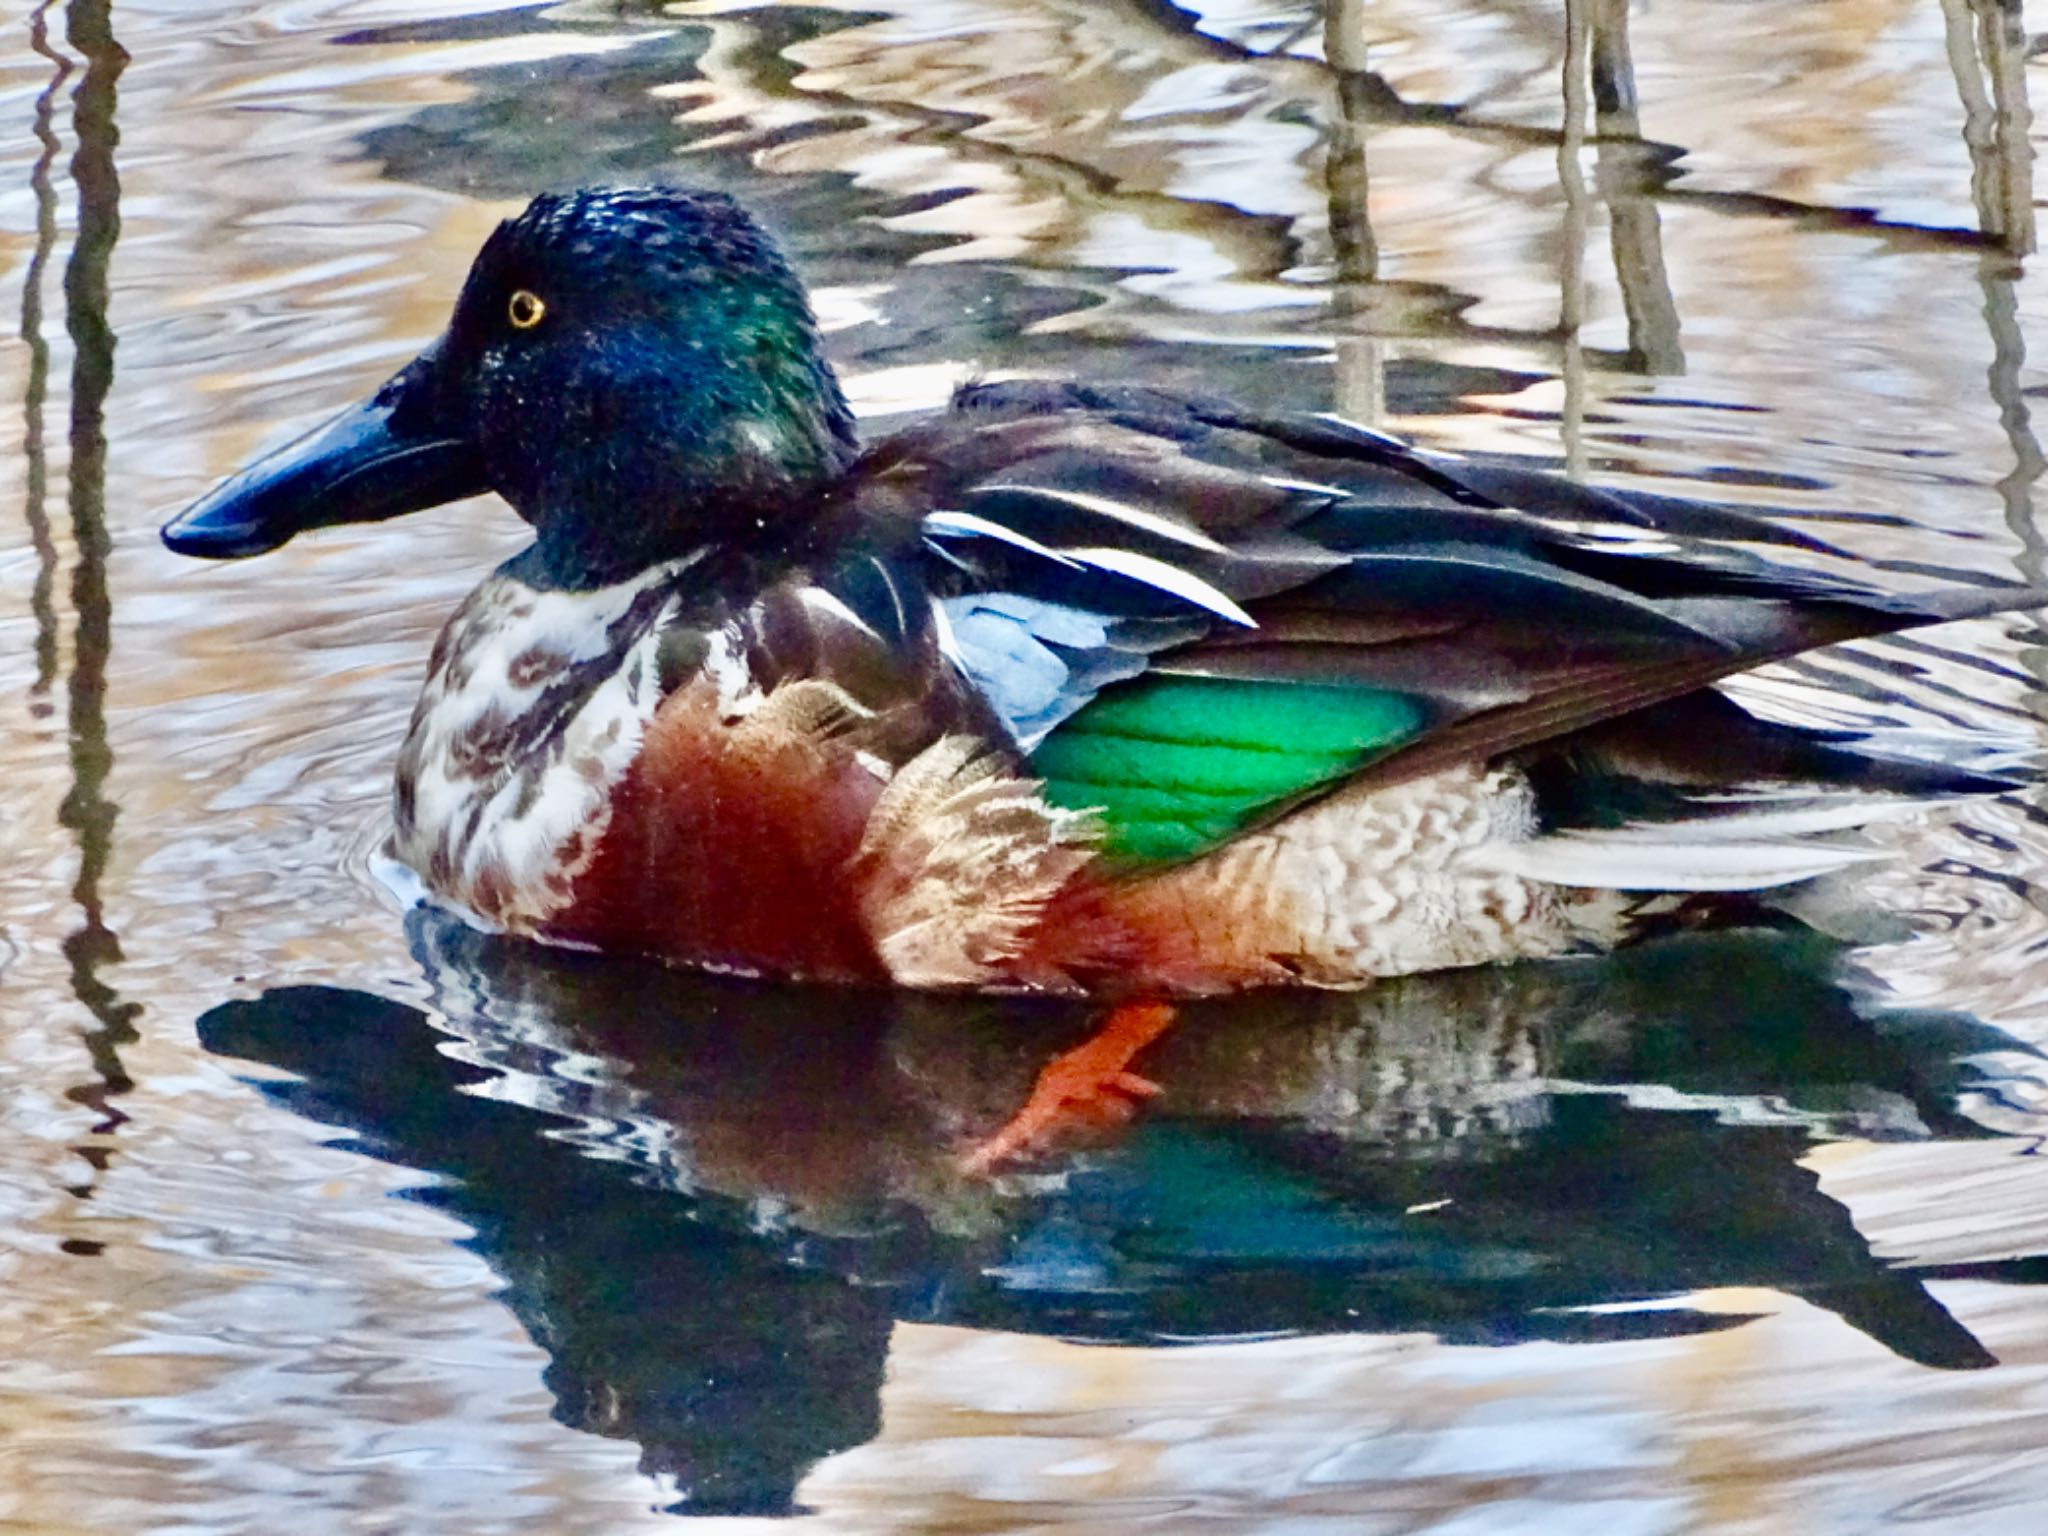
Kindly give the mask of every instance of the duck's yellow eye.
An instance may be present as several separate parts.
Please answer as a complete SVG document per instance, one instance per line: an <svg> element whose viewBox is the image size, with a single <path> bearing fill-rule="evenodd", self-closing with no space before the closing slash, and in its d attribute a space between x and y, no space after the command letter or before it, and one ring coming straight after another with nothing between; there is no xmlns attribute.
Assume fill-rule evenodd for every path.
<svg viewBox="0 0 2048 1536"><path fill-rule="evenodd" d="M539 324L546 312L546 304L539 296L528 290L514 291L510 298L508 308L508 318L513 327L523 330L530 329Z"/></svg>

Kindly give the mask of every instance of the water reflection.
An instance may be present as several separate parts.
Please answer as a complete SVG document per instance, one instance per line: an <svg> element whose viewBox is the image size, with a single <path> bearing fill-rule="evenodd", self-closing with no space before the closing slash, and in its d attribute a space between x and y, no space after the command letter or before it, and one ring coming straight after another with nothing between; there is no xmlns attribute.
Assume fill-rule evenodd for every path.
<svg viewBox="0 0 2048 1536"><path fill-rule="evenodd" d="M43 0L30 15L30 50L51 65L50 80L36 96L32 129L38 149L28 177L36 211L34 245L23 275L19 332L29 352L23 395L24 516L37 570L29 601L34 627L35 678L30 687L33 716L45 719L51 710L45 698L58 673L58 620L53 596L58 558L48 515L48 462L45 419L50 363L50 345L43 333L45 271L57 244L57 198L51 175L61 144L53 125L56 97L71 74L71 61L50 46L47 15L53 0Z"/></svg>
<svg viewBox="0 0 2048 1536"><path fill-rule="evenodd" d="M1931 1368L1980 1368L1993 1359L1924 1289L1936 1274L1884 1264L1799 1160L1818 1136L1904 1139L1981 1134L1949 1108L1968 1071L1957 1059L2003 1038L1949 1016L1860 1016L1831 947L1805 934L1749 932L1686 935L1608 960L1417 977L1353 996L1283 996L1201 1006L1145 1059L1164 1108L1127 1132L1050 1149L1030 1168L988 1181L962 1172L960 1155L1020 1104L1042 1062L1088 1026L1083 1012L1040 1002L770 988L568 955L484 936L422 909L408 921L437 1012L346 989L296 986L214 1009L198 1025L208 1048L298 1074L262 1091L380 1156L446 1176L422 1197L464 1219L525 1328L553 1359L545 1377L563 1423L640 1444L643 1470L673 1479L685 1511L786 1511L810 1463L875 1435L890 1323L903 1318L1106 1342L1163 1344L1298 1332L1417 1333L1477 1345L1664 1337L1739 1326L1744 1318L1687 1305L1689 1291L1767 1286L1830 1310L1896 1354ZM1967 1272L2037 1282L2040 1264L2016 1260Z"/></svg>
<svg viewBox="0 0 2048 1536"><path fill-rule="evenodd" d="M12 534L0 538L0 692L19 712L0 744L4 1260L12 1333L0 1526L270 1529L285 1501L310 1522L630 1530L629 1453L547 1423L521 1333L438 1216L383 1200L413 1166L435 1170L539 1341L561 1420L632 1440L697 1509L820 1504L834 1530L1169 1523L1577 1530L1625 1497L1678 1510L1662 1528L1869 1527L1891 1517L2038 1525L2043 1358L2044 1227L2035 1148L2048 1108L2043 1057L1939 1019L1859 1021L1819 955L1736 937L1544 977L1446 979L1362 1001L1225 1010L1157 1048L1170 1102L1123 1140L1065 1144L997 1186L960 1178L956 1152L1001 1120L1074 1020L1058 1011L760 993L664 975L606 978L426 926L413 933L442 997L431 1016L389 1001L414 973L362 870L433 628L502 549L503 515L471 509L295 548L258 571L199 573L161 554L153 523L272 434L359 392L436 328L485 228L540 183L669 175L731 189L790 235L864 406L927 404L968 369L1070 371L1216 389L1250 403L1377 416L1444 446L1582 457L1599 476L1768 497L1910 577L2040 576L2037 274L2024 17L1998 0L1697 7L1572 0L1585 50L1578 200L1567 199L1561 10L1463 0L1097 4L1068 0L498 6L491 0L150 7L26 0L14 8L6 274L20 283ZM1907 832L1872 897L1922 916L1923 938L1861 956L1902 996L1983 1012L2039 1043L2048 1013L2048 813L2015 798ZM2038 742L2040 653L1985 624L1787 670L1752 696L1812 721ZM355 1130L390 1166L323 1149L199 1050L187 1022L208 1009L213 1044L307 1073L272 1095ZM1591 1403L1626 1420L1657 1469L1594 1483L1542 1433ZM1325 1329L1313 1349L1067 1350L1045 1336L1129 1341ZM1886 1347L1803 1309L1739 1326L1736 1282L1812 1297ZM1748 954L1790 967L1715 1020L1704 982ZM1472 1343L1615 1337L1638 1343L1470 1351L1334 1335L1410 1328ZM1052 1371L1040 1413L975 1380L989 1359ZM1583 305L1566 395L1564 239L1580 240ZM1934 1372L1981 1358L1923 1286L1936 1286L2004 1360L1990 1373ZM1116 1464L1077 1501L1053 1442ZM1194 1402L1203 1430L1175 1459L1148 1436ZM1430 1461L1348 1459L1379 1423ZM1458 1450L1477 1440L1528 1447L1511 1478ZM920 1317L1039 1336L957 1340ZM791 1494L816 1456L865 1443ZM246 975L280 990L225 1010ZM888 1350L889 1429L871 1439Z"/></svg>
<svg viewBox="0 0 2048 1536"><path fill-rule="evenodd" d="M116 805L106 791L113 760L106 723L107 666L112 644L113 604L106 571L112 546L106 518L107 436L104 411L114 376L115 335L108 316L110 262L120 231L120 184L115 162L117 83L128 58L112 31L111 0L72 0L66 8L66 42L85 62L72 99L76 146L68 168L76 199L76 228L63 279L65 321L71 344L68 509L75 556L69 597L75 625L67 692L71 785L58 810L58 822L76 837L79 869L71 891L79 913L79 925L62 940L73 992L95 1022L83 1035L95 1079L69 1089L67 1096L95 1111L94 1141L75 1149L93 1170L103 1172L109 1149L102 1141L128 1119L114 1101L134 1088L119 1051L136 1040L133 1021L140 1005L123 1001L100 972L122 958L119 940L106 921L101 887L112 851ZM27 408L31 443L30 521L33 532L41 516L41 380L34 380ZM45 115L48 100L68 76L68 64L46 47L41 11L37 13L38 50L56 63L54 76L39 106L39 140L46 155L54 146ZM38 188L38 257L44 256L54 213ZM24 296L24 332L39 337L40 299ZM37 543L39 557L50 547L45 534ZM48 650L39 634L39 657Z"/></svg>
<svg viewBox="0 0 2048 1536"><path fill-rule="evenodd" d="M2013 455L2012 469L1997 483L2009 525L2023 550L2020 566L2030 580L2046 571L2042 532L2034 515L2033 487L2048 468L2020 382L2027 351L2019 321L2014 262L2036 248L2032 185L2031 117L2022 65L2026 47L2019 9L1986 0L1942 0L1948 58L1964 111L1964 137L1971 157L1971 189L1981 231L1999 247L1979 261L1978 280L1993 351L1987 374L1988 389ZM2044 663L2037 652L2032 661L2038 676Z"/></svg>

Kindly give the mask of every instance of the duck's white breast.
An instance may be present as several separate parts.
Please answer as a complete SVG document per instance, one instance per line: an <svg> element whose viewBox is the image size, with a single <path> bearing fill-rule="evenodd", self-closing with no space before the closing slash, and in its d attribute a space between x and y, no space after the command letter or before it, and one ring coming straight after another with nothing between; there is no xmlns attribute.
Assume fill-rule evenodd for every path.
<svg viewBox="0 0 2048 1536"><path fill-rule="evenodd" d="M656 651L677 567L669 564L613 586L590 591L538 590L501 571L478 587L450 620L439 641L401 754L395 796L397 852L437 894L493 928L530 932L560 908L610 822L612 793L639 753L647 724L661 700Z"/></svg>

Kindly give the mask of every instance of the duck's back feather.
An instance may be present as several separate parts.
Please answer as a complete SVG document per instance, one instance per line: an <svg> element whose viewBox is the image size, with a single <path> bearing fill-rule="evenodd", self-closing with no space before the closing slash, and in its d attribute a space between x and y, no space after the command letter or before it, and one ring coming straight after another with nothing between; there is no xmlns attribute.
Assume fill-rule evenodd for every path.
<svg viewBox="0 0 2048 1536"><path fill-rule="evenodd" d="M1113 848L1139 859L1180 859L1337 789L1390 785L1468 763L1560 753L1603 725L1688 696L1729 675L1821 645L2039 601L2009 584L1903 596L1818 567L1850 558L1800 531L1737 510L1583 487L1523 469L1432 456L1337 418L1256 414L1151 390L1028 382L968 387L946 414L879 445L854 473L850 504L875 527L922 519L925 574L952 654L1060 802L1106 809ZM1756 777L1867 778L1860 755L1793 751L1803 734L1779 731ZM1313 696L1335 734L1302 751L1294 704ZM1985 787L1967 776L1924 770L1911 787L1924 794ZM1804 567L1765 557L1767 549L1808 559ZM1189 709L1208 689L1214 710Z"/></svg>

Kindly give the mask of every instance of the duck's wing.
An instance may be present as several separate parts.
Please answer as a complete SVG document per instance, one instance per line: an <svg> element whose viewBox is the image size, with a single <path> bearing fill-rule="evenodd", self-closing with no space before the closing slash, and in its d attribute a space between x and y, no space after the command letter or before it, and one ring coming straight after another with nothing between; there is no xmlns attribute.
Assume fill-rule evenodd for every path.
<svg viewBox="0 0 2048 1536"><path fill-rule="evenodd" d="M1014 383L963 390L949 414L878 447L858 478L872 516L922 514L924 582L935 597L944 642L1060 803L1102 807L1114 850L1138 859L1181 858L1341 784L1399 780L1582 737L1596 727L1687 696L1724 676L1837 641L2044 601L2020 586L1963 587L1906 596L1767 557L1767 549L1849 558L1804 534L1731 509L1606 492L1523 470L1420 454L1400 441L1330 417L1266 416L1147 390ZM1799 757L1790 735L1764 733L1747 761ZM1639 731L1607 733L1638 758L1655 751ZM1705 775L1666 755L1668 781Z"/></svg>

